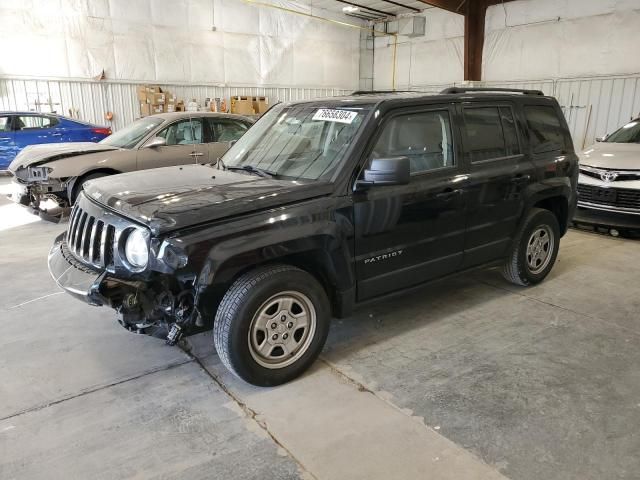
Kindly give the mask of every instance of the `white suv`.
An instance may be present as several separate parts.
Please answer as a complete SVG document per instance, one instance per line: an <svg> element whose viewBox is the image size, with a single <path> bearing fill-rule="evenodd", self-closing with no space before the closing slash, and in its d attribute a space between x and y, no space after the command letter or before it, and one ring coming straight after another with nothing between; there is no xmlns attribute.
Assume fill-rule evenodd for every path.
<svg viewBox="0 0 640 480"><path fill-rule="evenodd" d="M640 230L640 118L637 118L606 137L598 140L598 142L584 151L580 157L580 173L578 183L578 206L573 221L578 224L586 223L610 228L613 235L619 230Z"/></svg>

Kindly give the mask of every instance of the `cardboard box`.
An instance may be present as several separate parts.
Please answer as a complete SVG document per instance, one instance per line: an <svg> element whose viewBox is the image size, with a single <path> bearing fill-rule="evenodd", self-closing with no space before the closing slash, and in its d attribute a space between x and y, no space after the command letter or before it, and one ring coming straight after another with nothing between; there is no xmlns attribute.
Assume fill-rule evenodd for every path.
<svg viewBox="0 0 640 480"><path fill-rule="evenodd" d="M148 97L149 101L152 105L163 105L165 102L165 94L163 93L151 93Z"/></svg>
<svg viewBox="0 0 640 480"><path fill-rule="evenodd" d="M180 101L176 103L175 108L177 112L184 112L185 110L185 106L183 101Z"/></svg>
<svg viewBox="0 0 640 480"><path fill-rule="evenodd" d="M157 105L161 103L155 100L154 97L156 94L160 94L164 93L161 88L157 85L138 85L136 88L136 92L138 99L139 103L152 103Z"/></svg>
<svg viewBox="0 0 640 480"><path fill-rule="evenodd" d="M137 87L137 97L139 102L142 103L146 103L147 99L147 92L146 87L145 85L141 85Z"/></svg>
<svg viewBox="0 0 640 480"><path fill-rule="evenodd" d="M151 113L153 114L164 113L164 104L159 104L155 105L151 105Z"/></svg>
<svg viewBox="0 0 640 480"><path fill-rule="evenodd" d="M175 112L176 110L176 104L174 103L166 103L165 106L165 112L170 113Z"/></svg>
<svg viewBox="0 0 640 480"><path fill-rule="evenodd" d="M165 103L175 103L177 102L177 98L175 94L164 92L165 98Z"/></svg>
<svg viewBox="0 0 640 480"><path fill-rule="evenodd" d="M255 113L253 106L252 98L244 96L231 97L231 113L243 115L254 115Z"/></svg>
<svg viewBox="0 0 640 480"><path fill-rule="evenodd" d="M252 103L255 114L261 114L265 113L268 109L269 107L268 98L266 97L260 96L262 97L252 97Z"/></svg>
<svg viewBox="0 0 640 480"><path fill-rule="evenodd" d="M145 117L151 114L151 111L150 104L146 103L146 101L140 103L140 115L141 117Z"/></svg>

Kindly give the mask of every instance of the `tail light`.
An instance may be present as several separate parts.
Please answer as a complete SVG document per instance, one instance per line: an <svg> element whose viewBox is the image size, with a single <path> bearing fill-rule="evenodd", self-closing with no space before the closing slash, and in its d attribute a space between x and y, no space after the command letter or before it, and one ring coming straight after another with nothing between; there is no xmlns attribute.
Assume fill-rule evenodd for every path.
<svg viewBox="0 0 640 480"><path fill-rule="evenodd" d="M92 132L96 134L107 135L107 136L112 134L112 132L110 128L92 128Z"/></svg>

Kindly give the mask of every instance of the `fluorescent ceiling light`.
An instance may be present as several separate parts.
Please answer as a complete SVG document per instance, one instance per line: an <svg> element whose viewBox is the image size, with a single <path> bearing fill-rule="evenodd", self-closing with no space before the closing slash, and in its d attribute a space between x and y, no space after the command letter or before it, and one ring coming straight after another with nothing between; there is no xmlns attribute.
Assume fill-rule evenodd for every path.
<svg viewBox="0 0 640 480"><path fill-rule="evenodd" d="M342 11L345 13L354 13L359 11L359 7L353 6L346 6L342 8Z"/></svg>

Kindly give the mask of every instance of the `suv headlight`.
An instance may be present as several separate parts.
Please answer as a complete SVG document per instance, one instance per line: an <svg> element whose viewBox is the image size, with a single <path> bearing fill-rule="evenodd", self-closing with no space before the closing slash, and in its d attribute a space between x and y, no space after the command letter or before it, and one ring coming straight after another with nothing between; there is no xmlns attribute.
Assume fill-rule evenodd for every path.
<svg viewBox="0 0 640 480"><path fill-rule="evenodd" d="M128 262L136 269L143 269L147 266L149 258L149 249L146 235L142 230L135 228L137 229L132 230L127 237L125 245L125 255Z"/></svg>

